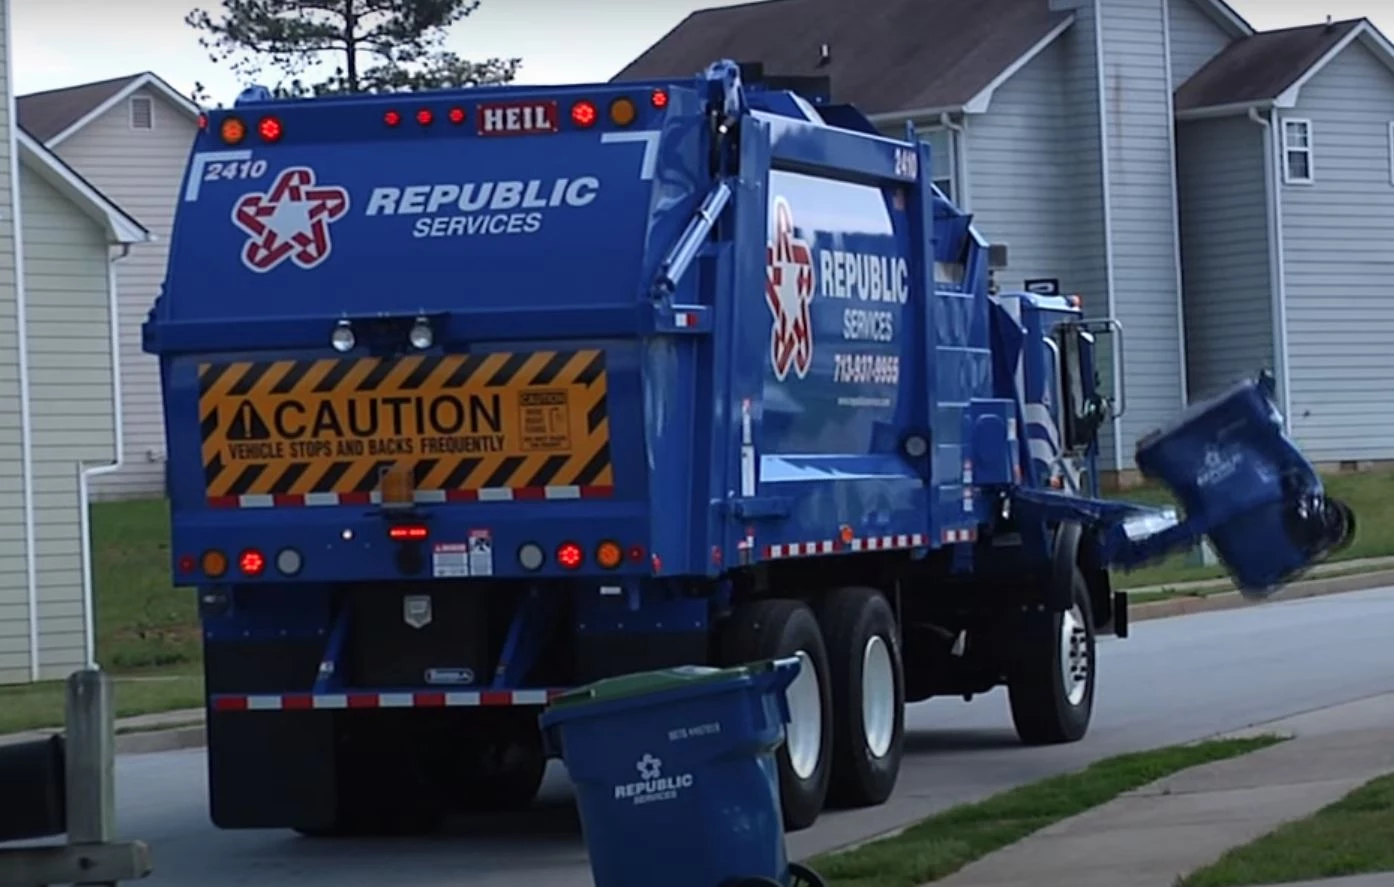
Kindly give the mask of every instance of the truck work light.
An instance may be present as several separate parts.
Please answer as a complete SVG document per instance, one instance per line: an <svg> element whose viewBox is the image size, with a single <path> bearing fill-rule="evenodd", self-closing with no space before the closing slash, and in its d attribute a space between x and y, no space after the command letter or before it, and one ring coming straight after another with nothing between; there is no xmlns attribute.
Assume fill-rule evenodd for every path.
<svg viewBox="0 0 1394 887"><path fill-rule="evenodd" d="M356 344L356 337L349 321L341 320L336 325L331 335L331 343L333 348L341 353L346 353L352 350Z"/></svg>
<svg viewBox="0 0 1394 887"><path fill-rule="evenodd" d="M432 328L426 317L418 317L409 333L409 341L413 348L424 350L431 348L434 341Z"/></svg>

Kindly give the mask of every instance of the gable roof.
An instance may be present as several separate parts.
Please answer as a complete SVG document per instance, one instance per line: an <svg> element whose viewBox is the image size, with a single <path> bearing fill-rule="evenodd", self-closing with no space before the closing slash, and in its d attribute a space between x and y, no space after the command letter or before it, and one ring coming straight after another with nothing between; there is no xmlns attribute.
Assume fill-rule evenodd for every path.
<svg viewBox="0 0 1394 887"><path fill-rule="evenodd" d="M16 97L16 104L19 123L32 135L51 147L59 144L141 88L149 87L194 120L200 113L198 106L152 72L138 74Z"/></svg>
<svg viewBox="0 0 1394 887"><path fill-rule="evenodd" d="M1185 119L1246 112L1249 108L1293 108L1303 86L1354 41L1360 40L1394 71L1394 46L1365 18L1262 32L1235 41L1187 80L1174 94L1177 118Z"/></svg>
<svg viewBox="0 0 1394 887"><path fill-rule="evenodd" d="M693 13L615 76L616 81L692 76L717 59L762 63L768 74L782 76L830 76L834 101L852 103L870 115L914 116L953 110L984 111L994 89L1070 26L1074 13L1050 10L1048 0L862 0L767 0L760 2L700 10ZM820 67L821 46L828 44L831 61Z"/></svg>
<svg viewBox="0 0 1394 887"><path fill-rule="evenodd" d="M152 241L153 237L147 229L121 209L82 177L33 136L20 127L15 127L15 134L19 152L19 160L101 226L107 235L109 242L117 244L132 244Z"/></svg>

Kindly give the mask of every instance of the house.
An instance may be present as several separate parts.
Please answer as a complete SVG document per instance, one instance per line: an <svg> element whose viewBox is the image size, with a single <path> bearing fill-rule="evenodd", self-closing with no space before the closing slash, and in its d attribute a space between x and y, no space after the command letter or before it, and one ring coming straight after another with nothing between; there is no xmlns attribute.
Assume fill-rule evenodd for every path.
<svg viewBox="0 0 1394 887"><path fill-rule="evenodd" d="M1297 440L1316 461L1354 466L1394 457L1394 397L1388 381L1394 332L1394 112L1394 46L1368 21L1356 20L1257 34L1231 43L1179 87L1176 97L1187 329L1192 385L1198 392L1213 389L1252 365L1271 365L1282 382L1283 406Z"/></svg>
<svg viewBox="0 0 1394 887"><path fill-rule="evenodd" d="M196 105L156 75L145 73L18 97L18 118L21 125L89 181L148 226L157 239L133 253L120 267L122 391L124 452L121 468L94 483L94 496L98 499L164 495L165 440L158 361L142 351L140 328L163 283L170 232L182 179L198 126L199 111Z"/></svg>
<svg viewBox="0 0 1394 887"><path fill-rule="evenodd" d="M149 232L27 132L15 125L15 102L10 90L9 3L0 4L0 211L0 684L61 677L90 662L94 635L85 493L91 478L117 460L120 439L115 350L117 282L114 265L131 245L146 242Z"/></svg>
<svg viewBox="0 0 1394 887"><path fill-rule="evenodd" d="M1394 330L1394 306L1373 294L1389 275L1369 247L1383 232L1367 222L1394 214L1389 160L1394 91L1383 37L1364 21L1259 34L1221 0L873 0L874 9L828 0L779 0L696 11L618 74L616 80L691 74L718 57L761 62L771 74L829 76L835 101L856 103L886 134L902 135L908 122L932 148L935 182L974 216L985 236L1010 248L1006 286L1049 277L1082 296L1087 311L1119 320L1126 344L1121 374L1105 361L1106 382L1125 395L1126 411L1102 437L1103 460L1111 480L1129 482L1132 445L1191 400L1262 368L1274 369L1297 441L1323 463L1394 457L1394 412L1378 386L1377 330ZM1344 322L1329 303L1317 309L1312 300L1332 284L1350 289L1338 303L1358 307L1364 325ZM1287 134L1282 164L1267 146L1280 128ZM1265 173L1293 166L1280 180Z"/></svg>

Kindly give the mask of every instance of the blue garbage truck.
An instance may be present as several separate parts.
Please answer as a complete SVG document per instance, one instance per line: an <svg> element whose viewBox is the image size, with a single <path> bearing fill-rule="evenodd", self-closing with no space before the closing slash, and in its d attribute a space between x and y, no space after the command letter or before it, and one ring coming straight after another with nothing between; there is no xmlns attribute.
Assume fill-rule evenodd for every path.
<svg viewBox="0 0 1394 887"><path fill-rule="evenodd" d="M455 810L494 811L530 804L547 767L537 716L562 691L605 678L680 665L729 665L797 656L777 774L786 828L808 827L826 806L875 806L891 794L901 765L905 704L939 696L972 697L1005 685L1016 731L1026 744L1073 742L1086 734L1095 702L1095 637L1127 634L1127 598L1111 589L1109 567L1138 564L1211 536L1241 586L1259 596L1346 542L1353 523L1286 438L1265 385L1244 382L1221 408L1243 407L1243 441L1202 405L1159 435L1158 476L1195 494L1184 521L1139 531L1155 511L1099 498L1098 434L1119 409L1100 384L1102 360L1122 345L1117 324L1087 316L1071 295L1003 291L997 279L1007 259L933 183L928 145L880 135L862 113L808 90L742 77L742 66L721 61L699 75L658 81L277 100L261 88L202 118L178 202L164 287L143 328L144 350L159 357L168 444L172 579L196 591L203 633L211 819L222 829L283 827L314 835L419 831ZM721 730L720 723L690 723L672 741ZM658 779L637 762L631 792Z"/></svg>

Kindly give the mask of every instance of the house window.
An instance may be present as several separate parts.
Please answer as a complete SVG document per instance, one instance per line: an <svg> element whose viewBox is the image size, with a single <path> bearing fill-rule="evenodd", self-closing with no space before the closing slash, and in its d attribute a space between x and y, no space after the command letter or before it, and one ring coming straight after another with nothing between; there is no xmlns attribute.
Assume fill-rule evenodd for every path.
<svg viewBox="0 0 1394 887"><path fill-rule="evenodd" d="M921 139L931 147L931 162L934 185L941 190L950 201L958 202L955 171L957 167L956 144L951 131L940 128L927 131Z"/></svg>
<svg viewBox="0 0 1394 887"><path fill-rule="evenodd" d="M1391 184L1394 184L1394 121L1388 124L1389 151L1390 173Z"/></svg>
<svg viewBox="0 0 1394 887"><path fill-rule="evenodd" d="M134 96L129 101L129 107L130 125L132 129L143 130L153 130L153 99L148 96Z"/></svg>
<svg viewBox="0 0 1394 887"><path fill-rule="evenodd" d="M1312 133L1312 121L1300 119L1284 119L1282 125L1284 174L1285 182L1289 184L1311 184L1314 180Z"/></svg>

